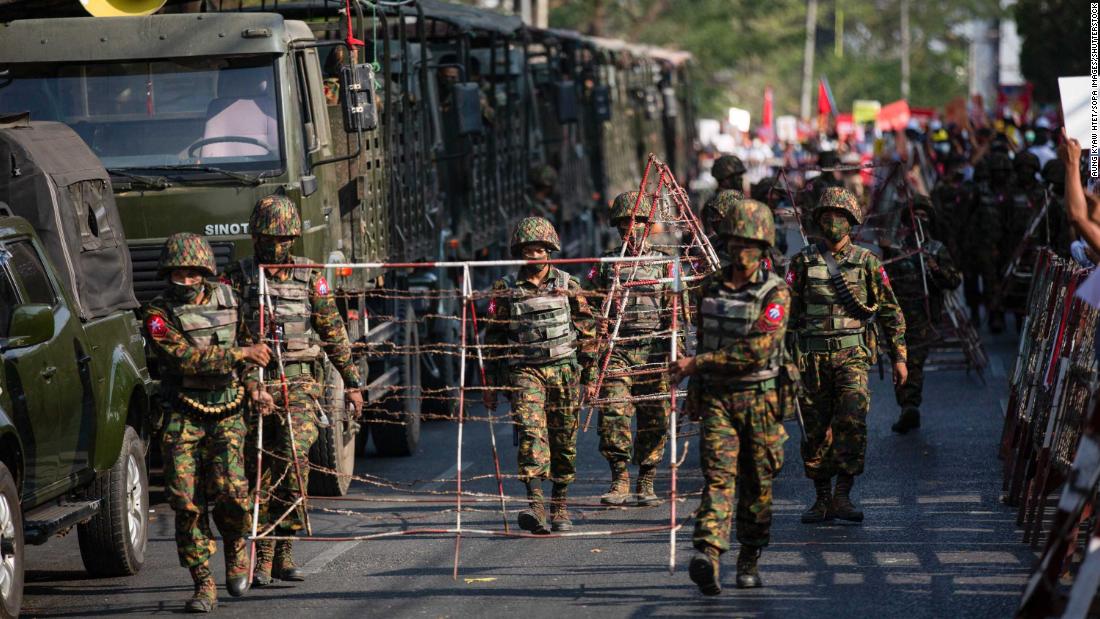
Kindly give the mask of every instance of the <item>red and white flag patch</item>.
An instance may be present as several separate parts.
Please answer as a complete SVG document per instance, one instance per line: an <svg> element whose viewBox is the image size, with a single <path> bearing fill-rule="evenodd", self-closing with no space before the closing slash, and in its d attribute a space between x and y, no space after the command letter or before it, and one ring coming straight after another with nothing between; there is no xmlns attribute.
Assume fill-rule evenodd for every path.
<svg viewBox="0 0 1100 619"><path fill-rule="evenodd" d="M330 293L330 289L328 284L323 276L318 276L315 286L316 293L321 296L326 296Z"/></svg>
<svg viewBox="0 0 1100 619"><path fill-rule="evenodd" d="M763 265L765 270L769 271L773 271L773 266L772 262L770 258L764 258L763 261Z"/></svg>
<svg viewBox="0 0 1100 619"><path fill-rule="evenodd" d="M784 279L788 286L793 285L795 279L795 275L793 269L789 269L786 274Z"/></svg>
<svg viewBox="0 0 1100 619"><path fill-rule="evenodd" d="M885 268L880 266L879 270L883 280L885 284L889 287L891 287L891 283L887 274Z"/></svg>
<svg viewBox="0 0 1100 619"><path fill-rule="evenodd" d="M589 280L593 280L595 277L598 271L598 265L593 265L590 270L587 276L588 281Z"/></svg>
<svg viewBox="0 0 1100 619"><path fill-rule="evenodd" d="M159 316L152 316L146 320L146 328L150 335L155 339L162 339L167 335L168 329L164 320Z"/></svg>
<svg viewBox="0 0 1100 619"><path fill-rule="evenodd" d="M491 298L488 307L488 314L495 315L497 308L497 303L496 298Z"/></svg>
<svg viewBox="0 0 1100 619"><path fill-rule="evenodd" d="M765 309L760 318L760 328L765 331L774 331L782 325L785 314L785 309L780 303L771 303Z"/></svg>

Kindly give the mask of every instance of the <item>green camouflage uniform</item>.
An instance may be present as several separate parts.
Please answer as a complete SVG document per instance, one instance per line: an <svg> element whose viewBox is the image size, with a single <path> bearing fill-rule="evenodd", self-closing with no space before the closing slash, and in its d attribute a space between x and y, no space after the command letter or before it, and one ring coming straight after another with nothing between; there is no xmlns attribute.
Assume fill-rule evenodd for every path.
<svg viewBox="0 0 1100 619"><path fill-rule="evenodd" d="M791 323L799 336L800 364L804 390L800 402L806 433L802 451L806 475L811 479L828 479L840 473L856 476L863 472L867 433L866 419L870 403L868 376L871 352L867 345L866 325L849 314L831 285L825 261L816 245L809 245L792 259L786 280L792 294ZM895 362L906 361L905 322L879 259L867 249L853 245L850 241L833 255L845 280L857 301L868 307L878 306L877 318L885 332L885 345Z"/></svg>
<svg viewBox="0 0 1100 619"><path fill-rule="evenodd" d="M938 214L939 225L932 235L940 240L945 244L950 255L958 259L961 263L964 280L964 293L968 307L975 308L982 302L978 282L980 275L977 269L978 263L975 257L975 235L970 232L977 229L977 190L973 183L963 180L961 174L941 178L933 190L931 197Z"/></svg>

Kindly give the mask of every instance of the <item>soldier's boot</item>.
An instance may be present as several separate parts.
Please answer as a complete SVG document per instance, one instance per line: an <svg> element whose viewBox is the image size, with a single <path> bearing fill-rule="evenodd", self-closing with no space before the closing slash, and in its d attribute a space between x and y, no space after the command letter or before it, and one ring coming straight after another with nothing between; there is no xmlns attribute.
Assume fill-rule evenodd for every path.
<svg viewBox="0 0 1100 619"><path fill-rule="evenodd" d="M242 597L249 588L247 545L243 538L226 538L224 543L225 551L226 577L226 588L229 594L234 597Z"/></svg>
<svg viewBox="0 0 1100 619"><path fill-rule="evenodd" d="M602 495L600 500L602 504L609 505L621 505L628 501L630 497L629 472L626 463L614 463L612 466L612 481L608 492Z"/></svg>
<svg viewBox="0 0 1100 619"><path fill-rule="evenodd" d="M544 502L544 497L539 479L527 482L527 497L529 501L529 508L520 512L517 517L520 528L526 531L537 534L547 534L551 531L547 525L546 512Z"/></svg>
<svg viewBox="0 0 1100 619"><path fill-rule="evenodd" d="M300 567L295 566L293 559L293 543L289 540L278 540L275 545L275 553L272 571L272 577L285 581L300 582L305 580L305 574Z"/></svg>
<svg viewBox="0 0 1100 619"><path fill-rule="evenodd" d="M656 466L642 466L639 470L639 475L636 481L635 490L637 504L641 506L654 506L659 505L663 502L657 495L654 488L654 483L656 476Z"/></svg>
<svg viewBox="0 0 1100 619"><path fill-rule="evenodd" d="M816 498L812 506L801 515L801 523L819 523L831 519L833 515L831 511L832 496L831 479L814 479Z"/></svg>
<svg viewBox="0 0 1100 619"><path fill-rule="evenodd" d="M573 530L573 525L568 512L567 505L567 485L555 483L553 487L551 506L551 530L554 532L567 532Z"/></svg>
<svg viewBox="0 0 1100 619"><path fill-rule="evenodd" d="M689 575L691 579L699 588L704 595L713 596L721 593L720 578L720 554L717 549L708 547L704 550L696 552L689 565Z"/></svg>
<svg viewBox="0 0 1100 619"><path fill-rule="evenodd" d="M736 580L738 588L757 588L763 585L757 566L759 558L762 552L762 548L756 546L742 545L739 551L737 562L737 575Z"/></svg>
<svg viewBox="0 0 1100 619"><path fill-rule="evenodd" d="M273 582L271 576L274 553L275 542L271 540L261 540L256 542L256 563L252 583L253 587L261 588L269 585Z"/></svg>
<svg viewBox="0 0 1100 619"><path fill-rule="evenodd" d="M852 501L850 497L851 490L854 485L854 476L842 473L837 476L835 495L833 499L832 512L836 517L845 520L855 522L862 522L864 518L864 514Z"/></svg>
<svg viewBox="0 0 1100 619"><path fill-rule="evenodd" d="M217 587L208 563L205 562L189 569L194 582L194 595L185 605L185 611L189 613L205 613L213 611L217 606Z"/></svg>
<svg viewBox="0 0 1100 619"><path fill-rule="evenodd" d="M911 430L919 428L921 423L919 409L911 408L904 408L896 422L891 427L893 431L900 434L904 434Z"/></svg>

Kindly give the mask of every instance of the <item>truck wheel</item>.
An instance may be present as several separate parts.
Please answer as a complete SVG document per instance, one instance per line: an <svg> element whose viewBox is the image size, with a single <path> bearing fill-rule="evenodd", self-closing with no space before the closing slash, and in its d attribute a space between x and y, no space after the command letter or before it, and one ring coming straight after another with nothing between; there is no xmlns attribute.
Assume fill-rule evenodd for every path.
<svg viewBox="0 0 1100 619"><path fill-rule="evenodd" d="M410 303L405 303L398 306L396 314L402 322L399 345L412 352L397 357L400 371L399 384L402 388L379 402L381 410L369 427L379 455L388 457L413 455L418 448L420 437L421 409L421 367L418 328L414 312Z"/></svg>
<svg viewBox="0 0 1100 619"><path fill-rule="evenodd" d="M95 479L90 490L90 496L101 500L98 513L88 521L78 525L78 539L82 561L89 574L99 577L134 575L144 565L148 531L149 487L143 443L133 428L127 425L119 458L109 471Z"/></svg>
<svg viewBox="0 0 1100 619"><path fill-rule="evenodd" d="M0 616L5 619L18 617L20 613L24 579L24 564L23 559L24 551L23 528L19 494L12 475L4 464L0 463Z"/></svg>
<svg viewBox="0 0 1100 619"><path fill-rule="evenodd" d="M456 327L445 332L440 343L445 351L440 353L421 353L420 358L422 382L425 395L422 404L424 413L429 415L429 419L446 419L457 418L457 392L455 387L458 383L458 357L447 352L452 346L455 351L459 340Z"/></svg>
<svg viewBox="0 0 1100 619"><path fill-rule="evenodd" d="M355 422L348 417L345 408L343 378L326 360L326 379L323 402L330 426L318 428L318 437L310 451L310 462L326 470L315 470L310 473L308 492L313 496L343 496L347 494L354 469L356 445L355 440ZM339 474L325 472L329 470L335 471Z"/></svg>

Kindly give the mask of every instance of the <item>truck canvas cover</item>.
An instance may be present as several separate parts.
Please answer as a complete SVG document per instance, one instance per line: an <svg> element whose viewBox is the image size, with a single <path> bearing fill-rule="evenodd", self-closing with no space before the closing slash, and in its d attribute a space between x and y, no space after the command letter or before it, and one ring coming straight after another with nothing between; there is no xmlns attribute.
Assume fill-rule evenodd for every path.
<svg viewBox="0 0 1100 619"><path fill-rule="evenodd" d="M61 274L62 284L75 299L81 320L95 319L119 310L133 309L139 306L133 292L132 268L108 173L79 136L65 124L50 122L33 122L22 116L0 118L0 200L8 204L13 214L27 219L42 239L49 257Z"/></svg>

